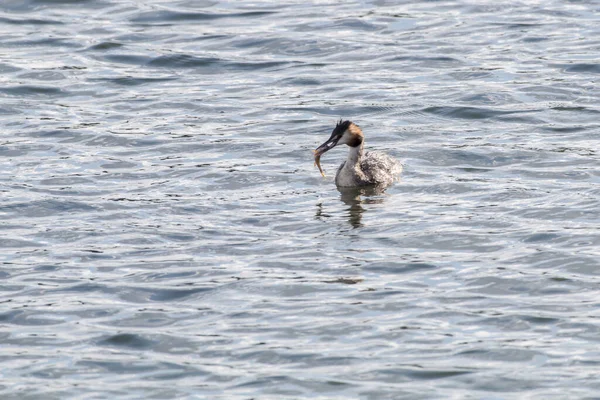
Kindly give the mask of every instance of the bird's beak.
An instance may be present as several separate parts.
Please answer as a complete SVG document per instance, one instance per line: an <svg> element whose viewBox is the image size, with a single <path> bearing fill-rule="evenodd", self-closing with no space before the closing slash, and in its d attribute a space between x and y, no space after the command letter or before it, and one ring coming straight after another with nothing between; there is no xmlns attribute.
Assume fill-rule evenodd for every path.
<svg viewBox="0 0 600 400"><path fill-rule="evenodd" d="M339 140L339 137L333 137L335 138L331 138L327 141L321 145L314 151L315 155L316 156L320 156L329 150L336 146Z"/></svg>

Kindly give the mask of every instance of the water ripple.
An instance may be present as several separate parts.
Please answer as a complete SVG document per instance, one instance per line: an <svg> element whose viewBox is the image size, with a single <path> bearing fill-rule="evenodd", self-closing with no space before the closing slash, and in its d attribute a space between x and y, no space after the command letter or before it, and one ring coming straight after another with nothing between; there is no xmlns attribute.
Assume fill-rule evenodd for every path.
<svg viewBox="0 0 600 400"><path fill-rule="evenodd" d="M277 12L271 11L255 11L231 13L217 13L195 12L182 12L166 10L161 10L159 11L153 11L142 13L131 19L131 22L138 23L151 23L164 24L167 22L193 21L216 20L214 19L230 18L238 20L240 19L257 17L270 16Z"/></svg>

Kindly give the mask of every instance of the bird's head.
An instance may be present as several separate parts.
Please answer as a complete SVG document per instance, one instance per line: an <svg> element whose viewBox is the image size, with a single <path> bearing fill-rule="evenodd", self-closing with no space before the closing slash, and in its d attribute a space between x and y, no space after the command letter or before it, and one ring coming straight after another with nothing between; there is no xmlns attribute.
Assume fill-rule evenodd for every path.
<svg viewBox="0 0 600 400"><path fill-rule="evenodd" d="M337 145L341 144L345 144L351 147L359 147L363 142L364 136L359 126L348 120L344 121L340 120L332 132L330 138L315 150L315 155L320 156Z"/></svg>

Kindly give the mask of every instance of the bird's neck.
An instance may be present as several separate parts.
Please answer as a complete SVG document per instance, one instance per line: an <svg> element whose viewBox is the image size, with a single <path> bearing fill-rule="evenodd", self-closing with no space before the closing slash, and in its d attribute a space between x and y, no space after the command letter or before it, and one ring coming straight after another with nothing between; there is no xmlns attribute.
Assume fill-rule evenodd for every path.
<svg viewBox="0 0 600 400"><path fill-rule="evenodd" d="M349 147L349 151L347 160L347 164L353 166L359 164L363 156L363 149L364 141L357 146L353 147Z"/></svg>

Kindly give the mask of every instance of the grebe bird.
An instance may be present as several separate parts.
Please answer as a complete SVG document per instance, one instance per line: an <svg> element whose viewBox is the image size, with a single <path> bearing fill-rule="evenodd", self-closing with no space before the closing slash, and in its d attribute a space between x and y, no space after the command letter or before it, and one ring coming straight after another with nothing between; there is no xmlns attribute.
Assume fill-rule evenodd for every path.
<svg viewBox="0 0 600 400"><path fill-rule="evenodd" d="M315 162L320 170L319 160L322 154L323 154L339 144L345 144L349 146L349 151L347 160L341 164L336 173L335 183L339 187L388 186L392 184L402 171L402 165L395 159L383 153L377 152L364 152L364 136L359 126L350 121L342 121L341 119L333 130L329 139L315 150Z"/></svg>

